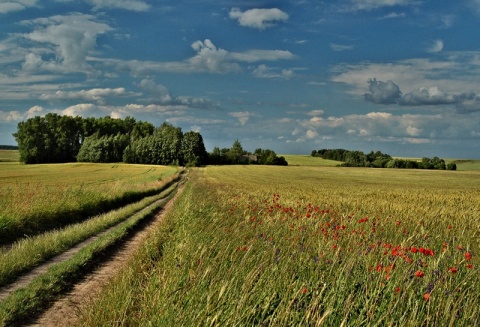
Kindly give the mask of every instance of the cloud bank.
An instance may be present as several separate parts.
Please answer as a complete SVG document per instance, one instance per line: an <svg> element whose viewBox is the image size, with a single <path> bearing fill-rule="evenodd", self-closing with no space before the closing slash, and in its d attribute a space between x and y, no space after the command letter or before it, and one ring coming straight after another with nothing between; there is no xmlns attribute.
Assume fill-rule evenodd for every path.
<svg viewBox="0 0 480 327"><path fill-rule="evenodd" d="M386 82L373 79L369 81L369 92L364 94L365 100L377 104L396 104L404 106L424 106L447 105L456 105L459 112L466 113L480 111L480 95L472 92L471 93L451 94L443 91L437 86L426 87L424 86L405 94L401 93L399 86L390 80Z"/></svg>

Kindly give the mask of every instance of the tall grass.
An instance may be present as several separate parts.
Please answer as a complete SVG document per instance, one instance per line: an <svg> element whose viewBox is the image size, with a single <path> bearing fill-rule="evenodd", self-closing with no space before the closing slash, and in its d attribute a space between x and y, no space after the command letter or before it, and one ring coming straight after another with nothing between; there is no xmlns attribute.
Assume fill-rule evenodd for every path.
<svg viewBox="0 0 480 327"><path fill-rule="evenodd" d="M135 260L82 316L79 325L108 326L113 320L116 325L141 326L255 325L268 326L316 325L337 326L477 326L480 322L480 281L479 277L480 237L480 189L477 184L479 173L328 168L264 167L210 167L191 173L191 182L160 230L152 237Z"/></svg>
<svg viewBox="0 0 480 327"><path fill-rule="evenodd" d="M3 163L0 167L0 245L11 242L25 235L34 235L41 232L81 221L89 217L141 199L146 196L155 194L163 184L165 179L177 172L176 167L131 165L121 164L68 164L46 165L30 165L8 164Z"/></svg>

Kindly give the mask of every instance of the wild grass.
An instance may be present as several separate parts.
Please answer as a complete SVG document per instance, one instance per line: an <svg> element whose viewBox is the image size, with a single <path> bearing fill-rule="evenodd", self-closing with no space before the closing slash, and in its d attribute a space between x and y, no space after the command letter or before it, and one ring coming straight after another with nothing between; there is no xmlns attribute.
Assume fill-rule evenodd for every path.
<svg viewBox="0 0 480 327"><path fill-rule="evenodd" d="M25 235L31 236L38 233L81 221L89 217L139 200L144 197L158 193L158 189L163 185L164 180L179 170L175 167L117 164L87 164L83 163L46 165L27 165L2 163L0 169L0 245L9 243Z"/></svg>
<svg viewBox="0 0 480 327"><path fill-rule="evenodd" d="M189 184L162 227L150 239L128 267L81 316L79 326L107 326L114 320L116 325L189 326L302 326L477 326L480 322L480 243L480 203L479 172L423 171L314 167L277 167L238 166L234 167L209 167L192 172Z"/></svg>
<svg viewBox="0 0 480 327"><path fill-rule="evenodd" d="M0 287L14 280L22 273L31 269L37 265L56 255L65 251L76 244L109 228L125 220L137 212L156 201L170 195L175 189L175 185L169 187L165 184L165 190L159 194L154 196L148 197L138 202L122 208L92 218L86 221L68 226L62 229L48 232L34 237L21 240L15 243L7 250L0 252Z"/></svg>
<svg viewBox="0 0 480 327"><path fill-rule="evenodd" d="M141 222L151 217L164 205L165 202L156 202L135 213L133 216L119 224L115 229L110 232L103 235L96 240L80 250L76 255L66 261L57 264L53 266L44 274L35 279L26 287L16 291L0 303L0 326L13 326L22 325L36 313L46 307L57 297L66 291L89 270L92 269L101 257L128 235L132 229L136 228ZM171 192L169 197L174 196ZM147 204L144 200L143 204Z"/></svg>

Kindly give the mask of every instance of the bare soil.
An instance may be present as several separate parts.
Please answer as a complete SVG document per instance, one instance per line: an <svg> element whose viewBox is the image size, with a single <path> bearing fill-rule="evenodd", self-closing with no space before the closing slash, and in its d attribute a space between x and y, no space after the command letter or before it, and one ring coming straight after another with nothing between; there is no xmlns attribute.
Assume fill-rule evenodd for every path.
<svg viewBox="0 0 480 327"><path fill-rule="evenodd" d="M82 308L95 299L101 291L104 286L116 276L129 261L132 255L141 247L149 233L161 224L163 216L170 210L174 202L183 189L182 183L180 183L177 193L152 220L130 238L120 245L117 249L82 280L74 286L71 291L60 298L55 303L32 322L30 322L25 326L40 326L44 327L61 326L71 326L77 322ZM58 263L64 260L59 257L54 263Z"/></svg>

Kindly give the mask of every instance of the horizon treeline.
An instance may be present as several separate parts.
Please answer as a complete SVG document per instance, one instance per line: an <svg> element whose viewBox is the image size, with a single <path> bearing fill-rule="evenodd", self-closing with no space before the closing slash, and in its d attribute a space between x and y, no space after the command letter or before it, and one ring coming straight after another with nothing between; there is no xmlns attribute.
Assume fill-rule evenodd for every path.
<svg viewBox="0 0 480 327"><path fill-rule="evenodd" d="M283 165L287 164L283 157L278 158L272 150L257 149L254 155L242 149L240 143L237 139L231 149L221 149L215 148L211 155L206 151L202 135L197 132L191 131L183 133L180 127L176 127L169 123L165 122L157 128L149 122L139 121L129 116L124 119L107 117L102 118L62 116L54 113L49 113L43 117L37 116L22 122L18 123L17 132L13 134L17 142L21 162L28 164L77 162L111 163L117 162L164 165L197 166L208 164L272 164Z"/></svg>
<svg viewBox="0 0 480 327"><path fill-rule="evenodd" d="M320 150L313 150L310 156L344 162L339 166L352 167L363 167L386 168L420 169L456 170L456 164L452 163L446 164L444 159L436 157L431 158L423 157L421 161L394 158L390 155L383 153L380 151L371 151L370 153L366 154L361 151L353 151L342 149L324 149Z"/></svg>

